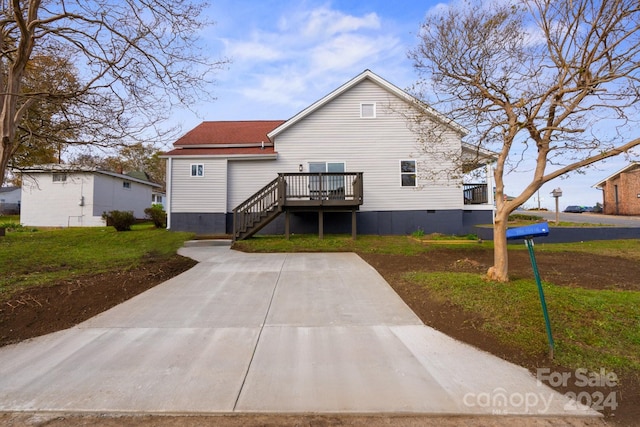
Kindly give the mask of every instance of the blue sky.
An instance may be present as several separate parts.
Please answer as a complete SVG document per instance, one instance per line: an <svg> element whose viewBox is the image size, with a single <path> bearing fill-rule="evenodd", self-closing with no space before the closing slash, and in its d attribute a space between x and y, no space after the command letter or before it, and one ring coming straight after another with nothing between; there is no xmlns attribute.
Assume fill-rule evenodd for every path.
<svg viewBox="0 0 640 427"><path fill-rule="evenodd" d="M217 84L211 88L217 98L216 102L192 106L195 112L179 111L172 119L172 125L180 125L184 133L204 120L232 120L287 119L367 68L401 88L409 88L418 78L406 53L417 44L417 33L426 13L440 3L433 1L327 1L305 0L300 1L276 0L248 1L238 0L212 0L207 15L217 23L202 35L208 50L213 57L228 57L231 61L228 67L217 74ZM592 205L601 200L601 192L590 187L628 164L624 158L616 158L588 171L565 179L557 179L543 186L540 193L542 207L552 208L554 201L549 192L560 186L564 194L560 201L561 209L570 204ZM528 182L527 172L532 168L525 163L520 171L510 173L506 179L507 194L519 194ZM526 206L537 206L537 200L530 200Z"/></svg>

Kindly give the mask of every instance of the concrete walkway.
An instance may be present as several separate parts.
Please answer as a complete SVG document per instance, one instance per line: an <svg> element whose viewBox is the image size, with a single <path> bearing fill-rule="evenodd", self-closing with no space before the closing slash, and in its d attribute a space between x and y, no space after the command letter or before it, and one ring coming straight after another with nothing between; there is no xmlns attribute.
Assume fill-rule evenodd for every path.
<svg viewBox="0 0 640 427"><path fill-rule="evenodd" d="M201 261L196 267L74 328L0 349L0 411L68 411L158 413L230 413L234 412L325 413L384 413L578 415L594 416L598 413L578 408L561 395L538 383L526 370L454 340L422 324L381 276L355 254L243 254L221 247L189 247L179 252Z"/></svg>

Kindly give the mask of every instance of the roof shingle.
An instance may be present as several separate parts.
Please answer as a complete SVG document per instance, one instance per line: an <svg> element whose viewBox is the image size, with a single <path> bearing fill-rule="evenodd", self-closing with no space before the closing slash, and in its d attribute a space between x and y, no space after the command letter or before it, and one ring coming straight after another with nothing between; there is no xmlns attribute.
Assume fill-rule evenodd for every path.
<svg viewBox="0 0 640 427"><path fill-rule="evenodd" d="M283 119L274 121L207 121L203 122L177 140L173 145L177 147L204 145L258 144L269 143L268 133L283 123Z"/></svg>

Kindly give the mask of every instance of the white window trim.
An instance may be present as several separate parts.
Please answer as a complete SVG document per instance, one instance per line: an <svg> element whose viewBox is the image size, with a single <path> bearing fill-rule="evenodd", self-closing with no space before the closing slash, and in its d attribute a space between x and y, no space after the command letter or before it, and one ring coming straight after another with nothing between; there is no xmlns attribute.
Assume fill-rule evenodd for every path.
<svg viewBox="0 0 640 427"><path fill-rule="evenodd" d="M400 177L399 183L401 188L414 188L418 187L418 163L416 159L401 159L398 164L400 173ZM408 172L402 172L402 162L407 162L409 161L414 162L415 166L415 170L413 173L415 176L415 185L413 186L406 186L402 185L402 176L412 174Z"/></svg>
<svg viewBox="0 0 640 427"><path fill-rule="evenodd" d="M375 119L377 116L377 106L375 102L364 102L360 103L360 118L367 119ZM364 116L363 113L363 106L365 106L366 105L372 105L373 107L373 115L371 116Z"/></svg>
<svg viewBox="0 0 640 427"><path fill-rule="evenodd" d="M67 173L63 173L57 172L52 174L52 182L55 183L66 183L68 177ZM57 180L54 178L59 177L62 179Z"/></svg>
<svg viewBox="0 0 640 427"><path fill-rule="evenodd" d="M205 176L205 172L204 163L191 163L190 166L189 171L190 177L195 178L202 178ZM193 171L193 167L196 166L196 168L199 166L203 167L202 168L202 173L201 175L195 174L194 176ZM197 173L197 169L196 170Z"/></svg>
<svg viewBox="0 0 640 427"><path fill-rule="evenodd" d="M309 172L309 167L310 163L325 163L325 166L329 164L329 163L338 164L343 164L344 166L344 173L348 173L347 166L347 162L342 160L332 161L334 160L327 160L329 161L323 160L307 160L306 163L306 171L304 172ZM329 172L324 172L327 173Z"/></svg>
<svg viewBox="0 0 640 427"><path fill-rule="evenodd" d="M131 189L131 181L123 181L123 189L128 190L130 191Z"/></svg>

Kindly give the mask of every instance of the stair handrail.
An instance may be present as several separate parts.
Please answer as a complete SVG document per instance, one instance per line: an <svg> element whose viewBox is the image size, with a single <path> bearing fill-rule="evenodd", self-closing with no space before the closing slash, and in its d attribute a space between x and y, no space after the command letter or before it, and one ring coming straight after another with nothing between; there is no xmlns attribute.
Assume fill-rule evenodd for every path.
<svg viewBox="0 0 640 427"><path fill-rule="evenodd" d="M276 177L276 178L249 197L235 208L234 207L233 212L246 212L247 208L251 207L256 204L256 202L262 199L265 192L270 193L272 189L271 187L276 187L281 177Z"/></svg>
<svg viewBox="0 0 640 427"><path fill-rule="evenodd" d="M280 199L282 193L280 190L282 178L279 176L273 180L252 195L235 208L233 210L233 236L234 240L239 237L241 233L252 227L262 216L281 203ZM255 209L256 205L260 208ZM269 196L273 196L268 200Z"/></svg>

